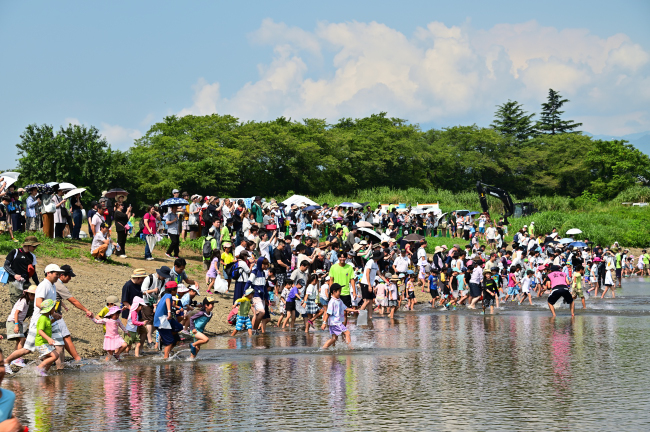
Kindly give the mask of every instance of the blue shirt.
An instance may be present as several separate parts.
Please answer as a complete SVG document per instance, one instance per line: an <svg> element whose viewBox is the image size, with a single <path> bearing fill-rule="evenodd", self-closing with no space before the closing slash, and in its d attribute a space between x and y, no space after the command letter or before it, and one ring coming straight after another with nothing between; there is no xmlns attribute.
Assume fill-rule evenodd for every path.
<svg viewBox="0 0 650 432"><path fill-rule="evenodd" d="M12 416L12 412L14 405L15 398L15 394L8 390L3 388L1 391L2 393L0 397L0 422L10 419Z"/></svg>
<svg viewBox="0 0 650 432"><path fill-rule="evenodd" d="M337 263L338 261L338 256L335 250L332 250L330 253L330 262L333 263Z"/></svg>
<svg viewBox="0 0 650 432"><path fill-rule="evenodd" d="M293 286L287 296L286 300L287 302L291 302L295 301L296 297L298 293L298 290L296 286Z"/></svg>
<svg viewBox="0 0 650 432"><path fill-rule="evenodd" d="M36 207L38 204L36 199L30 195L27 199L26 202L26 217L36 217Z"/></svg>
<svg viewBox="0 0 650 432"><path fill-rule="evenodd" d="M183 308L187 307L189 304L191 300L189 292L188 291L181 299L181 304Z"/></svg>
<svg viewBox="0 0 650 432"><path fill-rule="evenodd" d="M165 293L158 303L155 313L153 323L154 327L160 327L160 317L164 316L167 317L169 311L168 311L166 303L166 299L169 299L171 303L173 300L172 295L168 293Z"/></svg>
<svg viewBox="0 0 650 432"><path fill-rule="evenodd" d="M432 275L431 274L428 278L429 284L429 289L432 290L437 290L437 278L436 278Z"/></svg>

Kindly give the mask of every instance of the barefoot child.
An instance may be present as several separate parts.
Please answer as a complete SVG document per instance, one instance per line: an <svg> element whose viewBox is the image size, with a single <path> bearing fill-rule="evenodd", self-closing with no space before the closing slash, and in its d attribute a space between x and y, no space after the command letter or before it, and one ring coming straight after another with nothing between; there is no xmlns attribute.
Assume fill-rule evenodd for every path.
<svg viewBox="0 0 650 432"><path fill-rule="evenodd" d="M37 370L41 376L46 376L50 367L58 358L57 352L55 351L54 342L52 336L51 313L52 315L55 304L50 298L42 301L40 310L41 314L37 322L37 332L35 342L36 350L38 351L41 362L37 369Z"/></svg>
<svg viewBox="0 0 650 432"><path fill-rule="evenodd" d="M245 292L244 297L237 299L235 303L239 303L239 308L237 316L237 322L235 330L233 330L231 336L235 336L238 331L248 330L249 335L252 335L252 323L249 314L251 307L251 301L253 297L254 293L253 288L248 288Z"/></svg>
<svg viewBox="0 0 650 432"><path fill-rule="evenodd" d="M393 319L396 309L398 309L398 302L399 296L397 284L398 284L401 278L397 275L393 275L390 279L390 284L387 285L387 289L388 307L389 318Z"/></svg>
<svg viewBox="0 0 650 432"><path fill-rule="evenodd" d="M522 291L521 296L519 300L519 306L527 297L530 305L533 305L532 301L531 290L531 282L534 276L533 270L526 270L526 274L522 280L521 285Z"/></svg>
<svg viewBox="0 0 650 432"><path fill-rule="evenodd" d="M109 310L105 318L89 318L97 324L104 324L106 329L103 348L108 353L104 361L109 361L112 355L118 362L120 353L126 349L127 345L119 334L118 329L122 329L123 332L127 332L127 330L119 319L121 310L118 306L112 306Z"/></svg>
<svg viewBox="0 0 650 432"><path fill-rule="evenodd" d="M202 305L199 311L190 317L190 324L191 332L195 340L194 342L190 344L191 358L194 359L200 350L200 345L206 344L210 339L204 334L205 327L212 317L212 312L214 308L214 304L217 302L211 297L205 297L203 301Z"/></svg>
<svg viewBox="0 0 650 432"><path fill-rule="evenodd" d="M290 328L294 328L296 316L296 298L302 302L303 299L300 295L299 290L304 287L304 281L299 278L289 292L286 299L286 305L287 317L285 323L283 327L286 327L289 320L291 319Z"/></svg>
<svg viewBox="0 0 650 432"><path fill-rule="evenodd" d="M572 281L572 289L574 298L580 298L584 309L586 308L586 305L583 290L583 276L585 272L585 268L580 266L579 265L574 273Z"/></svg>
<svg viewBox="0 0 650 432"><path fill-rule="evenodd" d="M416 301L415 294L415 290L414 286L416 281L416 276L414 273L409 275L409 279L406 287L408 299L407 302L407 308L412 311L415 305Z"/></svg>
<svg viewBox="0 0 650 432"><path fill-rule="evenodd" d="M492 272L489 270L484 270L483 293L483 314L485 314L485 311L488 306L490 307L490 313L493 314L495 302L498 297L498 288L496 282L492 276Z"/></svg>
<svg viewBox="0 0 650 432"><path fill-rule="evenodd" d="M209 268L206 274L207 294L212 294L212 289L214 285L218 272L220 251L216 248L212 250L211 261Z"/></svg>
<svg viewBox="0 0 650 432"><path fill-rule="evenodd" d="M15 351L22 349L26 340L23 323L27 315L30 304L34 302L35 294L37 286L32 284L27 290L25 290L20 298L14 305L6 323L7 335L7 340L16 340ZM21 367L25 366L24 360L21 357L11 362L11 364ZM13 372L9 364L5 366L7 373L12 374Z"/></svg>
<svg viewBox="0 0 650 432"><path fill-rule="evenodd" d="M350 346L351 343L350 332L344 324L347 312L352 312L353 310L349 308L346 308L345 304L340 300L341 289L342 289L341 285L335 283L330 286L331 299L329 299L327 311L323 319L322 329L325 330L328 325L331 338L323 345L322 349L325 349L331 346L334 346L340 335L343 334L345 342Z"/></svg>
<svg viewBox="0 0 650 432"><path fill-rule="evenodd" d="M314 326L313 320L314 316L319 310L317 305L315 301L318 294L318 289L317 285L318 279L317 275L313 274L309 278L308 284L303 301L303 306L305 309L306 318L305 316L305 332L308 333L310 326Z"/></svg>

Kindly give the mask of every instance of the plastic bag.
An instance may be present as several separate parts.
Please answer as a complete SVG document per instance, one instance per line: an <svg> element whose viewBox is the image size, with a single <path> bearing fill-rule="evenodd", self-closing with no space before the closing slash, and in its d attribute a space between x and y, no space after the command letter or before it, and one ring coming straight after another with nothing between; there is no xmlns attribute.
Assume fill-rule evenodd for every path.
<svg viewBox="0 0 650 432"><path fill-rule="evenodd" d="M219 293L222 294L226 293L228 289L228 282L225 280L219 275L217 275L217 276L214 283L214 288L213 286L214 291Z"/></svg>

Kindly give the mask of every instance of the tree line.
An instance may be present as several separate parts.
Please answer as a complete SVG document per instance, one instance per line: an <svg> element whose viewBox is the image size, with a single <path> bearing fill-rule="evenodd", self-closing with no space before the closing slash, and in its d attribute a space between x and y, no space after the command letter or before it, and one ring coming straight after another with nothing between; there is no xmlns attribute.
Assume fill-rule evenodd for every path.
<svg viewBox="0 0 650 432"><path fill-rule="evenodd" d="M275 120L241 122L231 115L169 116L157 123L126 152L113 150L95 127L69 125L56 131L49 125L28 125L17 146L19 157L17 170L21 173L21 185L34 182L67 181L88 189L85 199L100 197L101 191L118 186L131 192L130 202L150 203L169 196L173 187L199 194L236 197L284 195L288 192L316 195L327 191L343 196L356 190L385 186L398 189L414 188L436 188L459 192L472 189L477 180L503 188L517 197L555 195L574 197L586 194L595 199L610 199L627 187L650 178L650 158L626 142L595 140L574 130L582 124L562 119L562 106L568 101L551 89L547 102L542 105L539 122L517 102L509 101L497 107L492 127L462 126L425 130L404 120L381 113L358 119L344 118L331 125L321 118L296 121L282 117Z"/></svg>

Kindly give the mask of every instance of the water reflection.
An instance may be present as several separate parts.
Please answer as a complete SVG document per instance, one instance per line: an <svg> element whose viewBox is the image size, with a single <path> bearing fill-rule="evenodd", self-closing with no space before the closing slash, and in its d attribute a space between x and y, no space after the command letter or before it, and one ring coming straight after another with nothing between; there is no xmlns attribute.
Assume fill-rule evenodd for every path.
<svg viewBox="0 0 650 432"><path fill-rule="evenodd" d="M437 313L409 314L394 320L378 317L370 328L357 328L352 324L353 351L342 347L326 352L319 350L328 334L280 331L257 337L217 338L214 350L202 350L198 363L182 360L166 363L152 357L143 362L126 361L115 365L84 366L83 370L45 378L13 378L4 382L17 396L15 414L35 431L99 430L275 430L299 427L351 430L384 430L388 428L441 429L530 429L619 428L638 429L650 423L647 389L650 382L650 364L644 355L650 346L650 316L611 316L589 315L551 319L546 314L527 312L490 316Z"/></svg>

